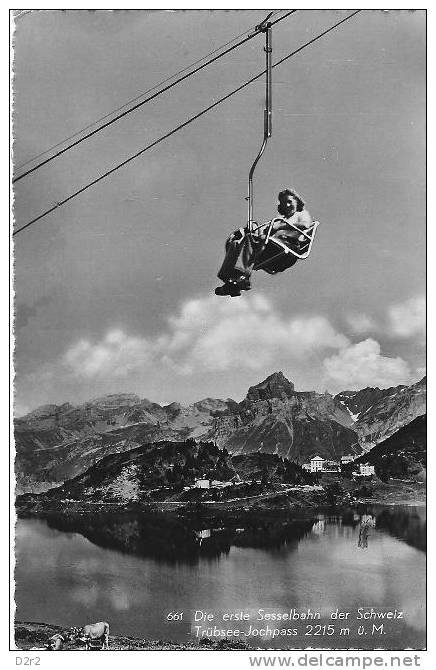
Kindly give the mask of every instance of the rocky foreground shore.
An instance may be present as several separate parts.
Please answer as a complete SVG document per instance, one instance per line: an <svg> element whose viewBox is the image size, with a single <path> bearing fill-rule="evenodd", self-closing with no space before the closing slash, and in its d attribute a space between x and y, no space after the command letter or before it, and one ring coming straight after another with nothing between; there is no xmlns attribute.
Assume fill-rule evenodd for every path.
<svg viewBox="0 0 436 670"><path fill-rule="evenodd" d="M167 650L206 651L247 650L251 648L243 641L225 639L216 641L205 638L199 642L191 641L184 643L178 643L160 640L142 639L124 636L117 636L109 635L109 651L120 650L169 651ZM44 650L44 646L52 635L65 632L65 628L59 626L43 623L15 621L15 640L16 648L20 650L29 650L33 648ZM85 649L83 642L77 641L67 641L63 646L63 650L69 651Z"/></svg>
<svg viewBox="0 0 436 670"><path fill-rule="evenodd" d="M211 640L207 637L199 642L192 641L181 643L171 642L164 640L151 640L119 635L109 635L109 651L214 651L249 650L250 648L247 643L239 640ZM17 649L29 650L36 647L44 652L44 646L53 634L65 632L65 628L45 623L38 623L30 621L15 621L15 643ZM72 642L68 641L63 646L63 651L83 651L86 647L81 641Z"/></svg>

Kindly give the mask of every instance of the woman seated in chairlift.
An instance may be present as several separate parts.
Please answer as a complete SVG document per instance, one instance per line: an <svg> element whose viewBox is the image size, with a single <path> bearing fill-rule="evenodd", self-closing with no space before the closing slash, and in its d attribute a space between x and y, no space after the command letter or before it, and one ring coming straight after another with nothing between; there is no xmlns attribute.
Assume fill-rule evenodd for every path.
<svg viewBox="0 0 436 670"><path fill-rule="evenodd" d="M262 246L268 233L293 248L298 249L299 243L307 239L292 226L296 226L302 232L312 227L313 222L303 200L294 190L285 189L278 194L279 203L277 209L282 220L275 221L271 228L268 223L260 226L249 236L247 228L240 229L231 234L227 240L225 248L226 254L224 261L217 275L225 284L215 289L215 294L221 296L229 295L233 297L241 295L241 290L247 290L251 289L250 278L257 252Z"/></svg>

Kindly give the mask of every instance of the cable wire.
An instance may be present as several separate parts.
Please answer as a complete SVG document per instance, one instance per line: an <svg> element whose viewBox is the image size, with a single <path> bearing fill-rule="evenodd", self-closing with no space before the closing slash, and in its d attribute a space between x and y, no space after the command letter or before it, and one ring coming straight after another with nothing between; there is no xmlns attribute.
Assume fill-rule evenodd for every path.
<svg viewBox="0 0 436 670"><path fill-rule="evenodd" d="M259 34L259 30L255 30L255 32L234 45L230 47L220 54L212 58L193 70L193 71L184 75L172 83L125 111L119 114L112 119L82 137L26 171L20 175L12 179L12 183L15 183L34 172L40 168L66 152L114 123L160 95L201 70L247 42L255 37ZM290 10L288 13L272 22L271 26L283 20L298 10Z"/></svg>
<svg viewBox="0 0 436 670"><path fill-rule="evenodd" d="M237 88L197 114L142 149L100 176L95 179L64 199L58 202L53 206L44 212L13 232L13 236L29 227L59 207L65 204L92 186L93 186L158 144L188 125L255 81L264 75L266 70L264 70ZM275 68L341 25L352 18L363 10L355 10L354 12L310 40L278 61L272 66Z"/></svg>
<svg viewBox="0 0 436 670"><path fill-rule="evenodd" d="M85 132L85 131L115 114L143 97L159 88L164 84L187 71L207 58L220 51L237 40L254 30L255 26L238 35L224 44L210 52L206 55L161 81L157 84L131 99L119 107L90 123L76 132L22 163L15 168L18 171L27 165L47 154ZM273 16L283 10L276 10L272 14Z"/></svg>

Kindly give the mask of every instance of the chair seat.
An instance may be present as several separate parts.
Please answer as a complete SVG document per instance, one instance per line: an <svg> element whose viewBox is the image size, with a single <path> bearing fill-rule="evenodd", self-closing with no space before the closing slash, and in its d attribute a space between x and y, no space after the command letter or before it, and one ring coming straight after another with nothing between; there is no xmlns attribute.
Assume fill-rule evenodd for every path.
<svg viewBox="0 0 436 670"><path fill-rule="evenodd" d="M256 258L256 261L253 269L256 270L260 269L270 274L274 274L285 271L294 265L298 259L295 255L291 254L283 243L277 243L277 241L272 238L270 238L269 242L262 251Z"/></svg>
<svg viewBox="0 0 436 670"><path fill-rule="evenodd" d="M252 270L262 270L270 274L274 274L285 271L294 265L297 261L306 259L309 255L319 222L315 221L311 229L300 235L304 238L299 240L293 239L286 242L283 238L283 233L280 238L275 235L267 235L266 242L257 253L254 265Z"/></svg>

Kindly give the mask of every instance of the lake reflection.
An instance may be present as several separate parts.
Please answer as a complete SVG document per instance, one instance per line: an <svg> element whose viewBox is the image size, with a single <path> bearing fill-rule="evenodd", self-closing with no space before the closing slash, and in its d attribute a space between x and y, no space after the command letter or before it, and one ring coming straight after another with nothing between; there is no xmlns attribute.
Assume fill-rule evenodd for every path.
<svg viewBox="0 0 436 670"><path fill-rule="evenodd" d="M155 639L185 640L205 624L193 621L194 611L213 611L218 629L223 629L222 612L244 610L251 619L239 627L247 632L249 626L265 629L265 622L257 621L259 607L272 612L307 612L308 608L321 613L321 624L334 624L334 635L328 636L305 636L307 621L296 620L281 622L277 628L297 630L297 634L268 638L243 638L252 645L280 648L424 648L425 639L425 508L390 508L348 510L340 514L310 514L297 519L263 518L231 526L188 523L175 518L163 523L162 518L143 514L68 520L54 516L48 521L20 520L17 525L16 548L16 599L18 620L39 621L67 626L80 625L93 620L109 619L112 633ZM404 611L404 619L384 621L384 634L371 635L371 619L366 636L358 636L357 608L371 608ZM348 613L348 634L340 635L340 625L329 617L337 608ZM166 621L167 612L184 611L184 619L176 624Z"/></svg>

